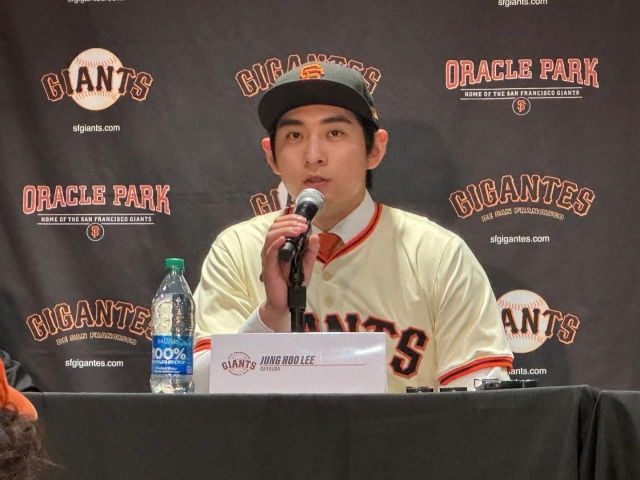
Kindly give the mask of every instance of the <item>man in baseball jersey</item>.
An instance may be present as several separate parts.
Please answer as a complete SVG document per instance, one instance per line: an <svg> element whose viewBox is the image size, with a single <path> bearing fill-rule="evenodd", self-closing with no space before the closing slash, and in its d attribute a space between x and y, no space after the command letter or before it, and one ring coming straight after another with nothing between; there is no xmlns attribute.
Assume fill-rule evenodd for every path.
<svg viewBox="0 0 640 480"><path fill-rule="evenodd" d="M313 219L313 232L303 259L307 292L305 331L374 331L387 333L388 383L389 392L404 392L407 386L473 386L475 378L507 378L513 357L508 345L497 305L487 277L471 251L459 237L423 217L373 202L367 188L371 172L383 160L388 139L388 132L378 127L378 116L363 77L354 69L317 61L303 65L281 75L259 103L259 118L270 135L261 142L267 161L294 199L305 188L317 189L325 196L325 209ZM201 281L195 292L197 326L194 365L196 391L207 392L211 333L290 332L290 316L287 301L289 263L279 261L278 252L288 237L296 237L307 230L306 220L285 209L232 226L217 237L204 263Z"/></svg>

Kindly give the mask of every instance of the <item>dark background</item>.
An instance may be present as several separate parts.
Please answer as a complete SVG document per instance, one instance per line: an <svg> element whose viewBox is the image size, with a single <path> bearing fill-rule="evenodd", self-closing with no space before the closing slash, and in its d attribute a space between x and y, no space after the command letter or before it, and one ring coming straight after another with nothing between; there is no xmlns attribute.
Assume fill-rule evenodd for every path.
<svg viewBox="0 0 640 480"><path fill-rule="evenodd" d="M542 369L547 373L533 376L543 385L588 384L601 388L638 389L638 231L638 50L638 5L632 0L549 0L546 5L499 6L498 0L372 1L204 1L182 2L133 0L75 3L64 0L0 0L0 337L0 346L22 362L41 388L52 391L148 391L151 343L143 336L116 328L82 326L36 342L26 323L28 317L65 302L74 316L79 301L113 300L148 309L162 277L164 257L185 257L188 283L195 289L209 244L224 227L255 215L250 198L279 186L259 150L262 131L256 112L261 93L244 97L235 74L276 57L285 69L289 55L338 55L378 70L381 76L373 92L382 123L390 135L388 154L375 174L372 195L377 201L423 214L463 236L487 271L497 297L520 288L539 294L552 309L575 315L581 320L573 343L566 345L553 336L534 352L516 355L515 368ZM22 191L27 186L105 185L106 205L58 208L44 214L145 214L145 210L113 205L113 185L169 185L170 214L154 212L153 225L104 225L104 239L92 242L81 225L38 225L38 214L23 214ZM40 78L67 68L78 54L97 47L114 53L125 66L153 77L146 101L137 101L127 94L106 110L87 111L69 97L49 102ZM506 203L459 219L449 201L450 194L482 180L512 175L518 185L520 174L550 175L593 190L596 198L585 217L545 203ZM444 84L447 60L474 60L531 59L533 78L479 84L475 88L582 87L580 99L531 99L531 112L520 117L512 111L511 100L461 101L462 89L448 90ZM597 58L598 88L540 78L540 59ZM522 206L544 208L564 214L564 220L536 215L511 215L482 222L481 216L499 209ZM135 346L112 340L90 338L58 345L56 341L66 335L107 331L138 340ZM550 242L498 245L489 241L494 235L549 236ZM124 361L123 368L66 367L66 360ZM118 132L73 132L73 125L119 125Z"/></svg>

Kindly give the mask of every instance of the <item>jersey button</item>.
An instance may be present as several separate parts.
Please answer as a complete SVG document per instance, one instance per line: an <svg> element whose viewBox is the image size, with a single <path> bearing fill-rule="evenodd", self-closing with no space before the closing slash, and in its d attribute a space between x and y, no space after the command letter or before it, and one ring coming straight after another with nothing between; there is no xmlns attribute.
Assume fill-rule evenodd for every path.
<svg viewBox="0 0 640 480"><path fill-rule="evenodd" d="M325 302L324 302L327 307L331 307L333 305L334 301L332 297L330 296L328 296L325 298Z"/></svg>
<svg viewBox="0 0 640 480"><path fill-rule="evenodd" d="M327 272L324 272L322 275L323 280L328 281L331 279L331 275Z"/></svg>

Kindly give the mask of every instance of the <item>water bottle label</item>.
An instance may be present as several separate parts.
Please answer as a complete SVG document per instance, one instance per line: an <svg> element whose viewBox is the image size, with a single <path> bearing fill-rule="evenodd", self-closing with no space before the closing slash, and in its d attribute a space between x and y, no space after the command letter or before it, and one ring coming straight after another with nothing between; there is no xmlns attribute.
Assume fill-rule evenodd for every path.
<svg viewBox="0 0 640 480"><path fill-rule="evenodd" d="M193 374L193 338L189 336L163 336L157 335L153 337L152 346L152 374L178 374L189 375Z"/></svg>

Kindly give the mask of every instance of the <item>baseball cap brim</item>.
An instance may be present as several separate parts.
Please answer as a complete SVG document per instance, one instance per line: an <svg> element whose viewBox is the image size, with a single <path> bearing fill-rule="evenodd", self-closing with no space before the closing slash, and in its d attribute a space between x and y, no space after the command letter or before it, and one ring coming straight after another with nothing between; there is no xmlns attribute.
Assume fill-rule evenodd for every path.
<svg viewBox="0 0 640 480"><path fill-rule="evenodd" d="M34 420L38 417L36 409L33 405L24 395L8 384L4 364L0 361L0 408L5 408L16 411L19 414L27 418Z"/></svg>
<svg viewBox="0 0 640 480"><path fill-rule="evenodd" d="M259 104L258 113L262 125L269 131L275 129L277 120L285 113L295 108L308 105L329 105L343 108L358 114L364 118L373 122L371 107L359 92L350 87L338 82L322 79L285 83L273 88L266 93Z"/></svg>

